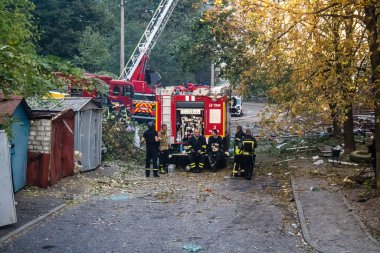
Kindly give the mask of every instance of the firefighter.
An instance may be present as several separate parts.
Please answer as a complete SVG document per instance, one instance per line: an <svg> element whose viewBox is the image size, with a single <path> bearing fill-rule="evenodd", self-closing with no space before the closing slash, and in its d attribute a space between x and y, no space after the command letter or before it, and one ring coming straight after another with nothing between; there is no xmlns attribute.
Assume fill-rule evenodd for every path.
<svg viewBox="0 0 380 253"><path fill-rule="evenodd" d="M188 143L189 145L187 153L189 154L190 170L195 173L199 173L200 172L204 169L205 157L206 150L207 146L204 136L201 136L200 133L199 129L195 128L194 131L194 135L190 138Z"/></svg>
<svg viewBox="0 0 380 253"><path fill-rule="evenodd" d="M238 125L236 128L235 140L234 147L234 162L233 166L232 177L240 176L244 176L244 169L241 168L242 153L241 146L241 140L245 135L245 133L243 131L242 126Z"/></svg>
<svg viewBox="0 0 380 253"><path fill-rule="evenodd" d="M161 129L158 133L159 145L159 165L160 173L164 174L167 173L167 168L169 161L169 144L167 132L167 126L166 124L162 124Z"/></svg>
<svg viewBox="0 0 380 253"><path fill-rule="evenodd" d="M223 150L224 150L223 146L223 142L222 138L218 135L217 129L213 129L211 135L208 140L208 156L210 164L212 170L214 170L218 167L222 166L225 162Z"/></svg>
<svg viewBox="0 0 380 253"><path fill-rule="evenodd" d="M244 169L244 176L247 180L251 180L253 172L253 169L255 161L255 154L254 150L257 146L257 142L255 138L251 135L251 131L252 130L248 129L246 130L246 134L241 140L241 146L242 152L241 161L242 169Z"/></svg>
<svg viewBox="0 0 380 253"><path fill-rule="evenodd" d="M376 177L377 172L376 169L376 145L375 138L373 138L372 142L369 146L368 144L368 153L372 154L371 155L371 164L375 174L375 179Z"/></svg>
<svg viewBox="0 0 380 253"><path fill-rule="evenodd" d="M153 162L153 171L154 177L159 177L158 172L157 157L158 159L158 148L159 142L158 135L154 128L154 123L149 121L148 125L148 129L144 132L143 136L142 141L146 143L146 164L145 169L146 177L150 177L150 165L151 159Z"/></svg>

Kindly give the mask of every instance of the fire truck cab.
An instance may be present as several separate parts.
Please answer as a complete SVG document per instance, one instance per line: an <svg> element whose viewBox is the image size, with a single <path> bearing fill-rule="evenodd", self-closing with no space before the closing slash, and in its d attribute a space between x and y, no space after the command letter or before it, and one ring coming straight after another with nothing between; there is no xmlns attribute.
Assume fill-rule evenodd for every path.
<svg viewBox="0 0 380 253"><path fill-rule="evenodd" d="M216 129L219 135L223 138L229 139L230 113L228 113L230 104L229 101L230 94L227 89L217 93L212 88L204 87L191 90L177 86L176 87L160 88L156 90L156 130L159 131L162 124L167 124L168 130L169 142L173 148L173 152L172 156L177 157L187 158L187 154L184 151L184 147L196 128L200 130L200 133L208 139L211 135L212 130Z"/></svg>
<svg viewBox="0 0 380 253"><path fill-rule="evenodd" d="M92 74L87 73L84 75L88 78L98 79L103 81L107 85L108 89L107 95L108 97L107 102L110 103L118 109L124 107L127 111L131 111L132 107L132 101L134 94L134 90L131 84L124 80L115 80L111 78L113 77L107 76L99 76ZM96 100L102 100L104 100L96 89L90 89L86 88L86 85L81 85L79 86L74 83L70 85L69 89L69 93L73 96L86 97L91 97ZM102 104L108 104L103 101Z"/></svg>

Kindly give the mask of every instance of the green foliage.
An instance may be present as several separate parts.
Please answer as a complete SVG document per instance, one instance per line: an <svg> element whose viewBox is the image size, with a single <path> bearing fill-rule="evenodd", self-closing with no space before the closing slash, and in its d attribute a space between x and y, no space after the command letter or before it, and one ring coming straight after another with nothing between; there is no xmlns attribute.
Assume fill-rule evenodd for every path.
<svg viewBox="0 0 380 253"><path fill-rule="evenodd" d="M2 125L0 125L0 129L3 129L5 132L8 138L8 140L12 140L13 138L12 124L15 122L15 119L11 117L6 117L5 120L4 120Z"/></svg>
<svg viewBox="0 0 380 253"><path fill-rule="evenodd" d="M64 0L60 1L54 0L33 0L36 6L36 13L41 39L38 43L38 51L44 55L51 54L75 62L77 66L85 68L88 72L111 72L117 77L119 73L120 45L120 1L112 0L90 0L74 1ZM202 0L180 0L161 37L152 52L148 65L162 75L162 85L175 85L187 81L208 81L210 77L210 61L206 59L191 70L184 70L178 67L178 61L175 50L171 45L177 44L176 40L184 36L189 38L193 18L199 14L200 10L193 7ZM143 0L139 1L125 0L125 55L127 60L131 55L160 1L161 0Z"/></svg>
<svg viewBox="0 0 380 253"><path fill-rule="evenodd" d="M78 66L82 66L87 70L91 72L96 72L102 66L111 60L111 55L109 47L110 46L109 39L90 27L87 27L86 31L81 35L78 51L79 49L79 56L75 56L75 61Z"/></svg>
<svg viewBox="0 0 380 253"><path fill-rule="evenodd" d="M62 83L51 73L56 71L70 73L76 75L81 75L81 71L68 62L65 62L58 58L53 56L41 57L36 54L35 47L33 42L36 38L36 28L33 24L33 18L32 14L34 7L29 1L23 0L17 0L13 1L7 0L0 2L0 39L0 92L6 94L17 94L26 96L35 95L42 95L51 89L55 89L60 86L62 87Z"/></svg>
<svg viewBox="0 0 380 253"><path fill-rule="evenodd" d="M36 15L41 38L38 42L38 51L44 55L55 55L67 60L73 60L74 56L79 54L80 39L88 27L93 28L101 34L107 35L112 33L115 28L116 17L110 14L108 10L104 8L102 1L88 0L75 1L67 0L33 0L36 6Z"/></svg>
<svg viewBox="0 0 380 253"><path fill-rule="evenodd" d="M130 132L128 129L128 125L132 125L132 121L128 115L126 110L118 111L106 108L104 112L103 133L103 141L107 149L107 152L105 158L112 160L118 160L125 161L138 160L138 158L142 156L141 150L136 149L133 145L134 141L134 132Z"/></svg>
<svg viewBox="0 0 380 253"><path fill-rule="evenodd" d="M184 47L185 42L190 40L196 34L192 32L193 21L199 17L202 11L199 7L201 5L199 0L187 0L183 1L179 1L162 35L158 41L156 46L152 52L149 64L162 75L162 84L167 85L177 85L184 82L209 82L211 76L210 71L211 62L208 55L202 55L200 60L196 61L188 54L181 56L181 54L185 53L188 49ZM186 67L178 67L183 62L188 63Z"/></svg>

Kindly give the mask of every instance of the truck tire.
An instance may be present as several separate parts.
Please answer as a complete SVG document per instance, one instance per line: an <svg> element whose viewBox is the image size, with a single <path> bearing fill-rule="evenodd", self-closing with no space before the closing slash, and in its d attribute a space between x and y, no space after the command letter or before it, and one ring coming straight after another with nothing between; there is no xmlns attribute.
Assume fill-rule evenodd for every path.
<svg viewBox="0 0 380 253"><path fill-rule="evenodd" d="M365 151L357 150L350 153L350 161L359 163L364 162L370 162L372 158L370 153L369 153Z"/></svg>

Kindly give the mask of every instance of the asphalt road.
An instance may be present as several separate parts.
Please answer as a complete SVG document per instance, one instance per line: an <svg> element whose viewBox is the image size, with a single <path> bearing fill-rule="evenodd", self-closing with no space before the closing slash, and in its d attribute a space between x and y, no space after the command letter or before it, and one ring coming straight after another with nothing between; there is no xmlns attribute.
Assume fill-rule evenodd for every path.
<svg viewBox="0 0 380 253"><path fill-rule="evenodd" d="M291 197L281 200L283 185L270 176L259 176L256 172L253 181L236 178L229 178L230 170L226 169L215 173L206 172L195 174L177 171L173 176L162 175L159 179L155 178L145 179L143 168L135 168L133 173L123 175L126 187L119 188L115 187L110 190L102 192L92 192L89 197L69 206L59 213L39 223L4 245L0 246L0 252L168 252L190 252L183 247L193 246L202 248L201 252L310 252L310 248L302 240L295 212L289 208ZM256 115L263 107L262 105L245 103L244 117L247 124L254 124Z"/></svg>
<svg viewBox="0 0 380 253"><path fill-rule="evenodd" d="M276 192L282 188L275 180L269 177L256 178L252 181L225 178L226 170L218 173L204 173L194 175L178 171L173 177L163 176L158 179L145 180L142 176L133 180L141 180L141 188L136 184L133 188L110 195L93 196L88 200L71 207L34 227L0 249L0 252L136 252L187 252L182 248L189 244L202 247L203 252L306 252L307 250L297 234L297 229L292 226L292 214L268 193L268 188Z"/></svg>
<svg viewBox="0 0 380 253"><path fill-rule="evenodd" d="M259 118L259 113L263 111L265 107L265 104L261 103L245 102L243 104L243 115L239 117L232 117L232 122L236 122L237 121L241 122L241 121L253 123L258 121L260 117Z"/></svg>

